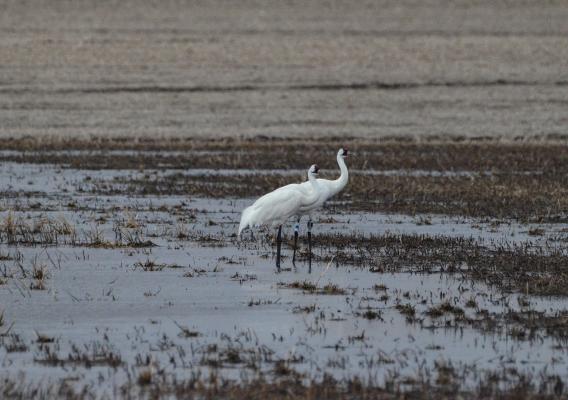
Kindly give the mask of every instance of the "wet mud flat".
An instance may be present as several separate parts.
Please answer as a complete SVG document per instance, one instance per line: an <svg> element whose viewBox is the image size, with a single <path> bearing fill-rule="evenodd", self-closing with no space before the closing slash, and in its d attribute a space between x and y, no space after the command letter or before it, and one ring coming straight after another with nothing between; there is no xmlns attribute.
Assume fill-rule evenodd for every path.
<svg viewBox="0 0 568 400"><path fill-rule="evenodd" d="M54 139L50 141L17 140L0 152L3 195L0 205L0 329L1 390L4 397L36 395L83 398L88 396L338 398L353 395L360 398L428 398L432 396L556 398L565 397L568 325L568 227L565 203L567 151L562 141L512 142L457 140L331 140L326 143L277 139L249 140L95 141ZM337 174L334 157L341 144L350 146L350 185L315 218L312 274L308 274L304 220L297 266L291 265L292 226L285 227L283 273L276 274L274 231L235 237L241 210L259 194L283 183L303 180L305 159L316 161L330 178Z"/></svg>

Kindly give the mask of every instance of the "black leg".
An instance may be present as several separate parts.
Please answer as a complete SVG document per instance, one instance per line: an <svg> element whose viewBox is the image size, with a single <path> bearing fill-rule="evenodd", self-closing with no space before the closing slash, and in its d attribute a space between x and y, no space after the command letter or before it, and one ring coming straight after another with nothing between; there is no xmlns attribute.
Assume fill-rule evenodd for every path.
<svg viewBox="0 0 568 400"><path fill-rule="evenodd" d="M276 266L279 273L280 271L280 263L281 245L281 232L282 226L279 226L277 237L277 253Z"/></svg>
<svg viewBox="0 0 568 400"><path fill-rule="evenodd" d="M311 273L312 260L311 241L311 230L313 226L313 221L312 223L311 218L308 222L308 242L309 262L309 273Z"/></svg>
<svg viewBox="0 0 568 400"><path fill-rule="evenodd" d="M293 256L292 263L294 266L295 268L295 258L297 247L297 242L299 234L299 220L298 222L295 226L294 231L294 239Z"/></svg>

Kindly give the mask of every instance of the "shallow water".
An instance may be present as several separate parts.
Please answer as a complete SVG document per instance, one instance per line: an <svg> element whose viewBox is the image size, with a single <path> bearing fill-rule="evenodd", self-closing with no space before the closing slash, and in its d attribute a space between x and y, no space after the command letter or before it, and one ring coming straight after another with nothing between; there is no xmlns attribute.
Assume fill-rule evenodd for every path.
<svg viewBox="0 0 568 400"><path fill-rule="evenodd" d="M294 369L318 380L327 372L339 378L368 376L381 383L392 374L413 376L418 372L429 373L442 361L469 372L466 380L472 386L483 371L514 367L524 373L538 374L542 372L565 374L565 347L554 338L540 336L532 340L513 340L503 328L491 331L462 327L445 327L451 316L433 319L424 315L428 308L448 300L466 310L466 315L475 316L475 309L464 308L467 301L474 297L478 308L497 314L519 309L518 295L504 295L491 288L452 274L372 273L361 267L315 263L313 273L308 275L305 263L289 271L291 249L284 245L284 273L275 274L273 248L259 235L257 241L237 242L234 234L240 211L250 200L224 200L145 197L133 199L122 197L71 196L81 211L69 211L57 197L42 203L52 211L24 211L11 214L30 220L64 217L77 227L78 243L74 246L63 240L59 246L1 246L2 254L22 253L25 267L35 258L49 267L46 291L30 290L28 282L9 261L4 265L15 275L0 287L0 303L13 332L28 344L28 352L2 352L3 366L10 366L8 375L23 370L32 382L66 376L70 368L82 384L98 382L100 372L107 377L99 390L109 392L132 377L137 357L148 357L167 371L180 376L201 369L206 375L213 362L219 363L221 375L236 379L272 371L275 360L291 360ZM480 237L487 241L525 241L531 239L525 232L527 227L514 224L492 227L477 222L440 216L326 214L324 220L335 222L317 223L314 233L324 232L376 234L388 232ZM109 366L86 368L79 363L52 366L39 362L47 356L38 343L36 332L55 338L55 353L65 360L74 345L88 350L96 343L110 346L125 363L112 379ZM110 241L115 240L114 225L129 218L137 221L144 236L158 247L135 249L130 248L94 249L82 245L94 228ZM282 288L277 284L308 281L320 287L333 283L347 292L343 295L312 294L298 289ZM563 310L568 304L564 299L530 298L531 309L544 311ZM422 323L411 323L394 307L398 304L413 304ZM150 260L167 266L159 271L144 271L139 264ZM195 338L183 338L178 324L200 334ZM379 313L381 318L369 321L360 315L369 310ZM175 230L182 226L191 237L176 239ZM179 206L177 214L158 208ZM227 354L239 354L238 360L227 361ZM386 291L373 289L374 285L386 285ZM215 343L216 351L206 350ZM419 222L428 217L428 225Z"/></svg>
<svg viewBox="0 0 568 400"><path fill-rule="evenodd" d="M91 385L100 393L113 393L121 384L135 380L138 373L149 366L181 378L200 370L206 376L211 370L231 379L244 379L264 373L275 377L274 362L281 360L307 378L321 379L326 372L340 379L358 376L382 383L394 376L430 375L443 363L459 370L465 384L473 388L484 373L510 368L535 376L541 373L565 375L566 344L542 333L520 339L511 336L511 327L498 318L508 312L528 309L552 313L568 308L565 298L526 297L519 294L506 294L459 274L373 273L368 268L315 261L310 275L304 261L292 269L290 245L283 244L283 273L277 274L274 267L274 249L266 233L256 233L256 240L235 237L241 210L255 199L210 199L175 196L88 195L92 182L112 182L116 176L139 178L147 174L166 174L174 171L85 171L42 165L4 163L0 176L6 195L0 202L0 220L2 224L0 310L4 315L0 351L4 377L25 373L26 382L43 386L72 375L76 386ZM315 218L314 234L363 235L407 234L473 238L490 247L499 244L526 244L538 248L566 239L566 224L522 224L512 221L496 221L434 215L407 215L372 213L349 213L339 204L332 204ZM426 315L429 309L446 301L464 310L466 316L475 320L482 309L502 322L493 327L458 325L450 314L435 318ZM6 223L11 218L26 227L37 242L8 243ZM332 295L282 287L293 282L309 282L319 287L335 285L345 293ZM42 233L42 226L64 222L73 228L74 234L61 234L55 239ZM77 359L102 356L108 350L122 360L115 369L101 361L92 365ZM31 290L33 266L46 268L45 290ZM412 305L416 318L408 320L396 305ZM153 247L113 246L131 240L135 243L150 241ZM314 254L325 259L334 250L319 246ZM192 170L186 174L224 173L228 171ZM54 339L52 343L39 343L40 335ZM292 231L290 223L284 229L284 236L290 238ZM185 338L182 327L186 327L196 335ZM23 343L26 349L14 350L14 343ZM376 319L365 319L366 312L376 313ZM530 230L542 229L539 236L531 235ZM103 245L92 247L95 237ZM473 298L477 306L465 307ZM305 220L299 232L304 238Z"/></svg>

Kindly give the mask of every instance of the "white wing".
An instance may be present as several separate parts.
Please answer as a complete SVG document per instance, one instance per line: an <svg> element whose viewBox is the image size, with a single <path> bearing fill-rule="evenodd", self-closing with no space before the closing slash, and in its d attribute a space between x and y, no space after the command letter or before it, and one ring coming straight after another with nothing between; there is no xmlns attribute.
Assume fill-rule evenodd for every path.
<svg viewBox="0 0 568 400"><path fill-rule="evenodd" d="M301 204L301 196L299 191L295 188L282 188L264 196L255 202L252 207L255 212L255 225L263 225L281 221L283 222L292 215L298 209Z"/></svg>
<svg viewBox="0 0 568 400"><path fill-rule="evenodd" d="M318 195L315 201L308 204L303 204L299 209L300 214L305 214L317 208L321 207L326 200L330 197L330 191L329 187L332 183L332 181L324 179L317 179L318 187ZM303 190L313 190L310 182L307 181L300 184Z"/></svg>
<svg viewBox="0 0 568 400"><path fill-rule="evenodd" d="M299 184L292 184L279 188L261 197L252 205L243 211L241 222L239 228L239 234L244 228L262 225L279 225L283 223L292 216L296 214L298 210L302 205L305 199L305 189L301 188Z"/></svg>

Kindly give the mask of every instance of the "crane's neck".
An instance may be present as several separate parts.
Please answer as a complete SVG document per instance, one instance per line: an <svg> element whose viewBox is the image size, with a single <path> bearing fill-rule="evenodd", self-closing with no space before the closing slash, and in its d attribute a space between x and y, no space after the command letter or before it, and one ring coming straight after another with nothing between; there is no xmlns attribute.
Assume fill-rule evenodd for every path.
<svg viewBox="0 0 568 400"><path fill-rule="evenodd" d="M319 184L315 175L310 171L308 173L308 180L310 183L312 188L317 191L319 187Z"/></svg>
<svg viewBox="0 0 568 400"><path fill-rule="evenodd" d="M348 182L348 169L342 156L338 154L337 157L337 162L339 166L341 174L339 178L333 181L332 182L332 190L334 195L341 191L345 187Z"/></svg>
<svg viewBox="0 0 568 400"><path fill-rule="evenodd" d="M312 189L311 193L308 196L305 200L306 203L310 203L317 200L319 197L320 186L318 181L315 175L310 171L308 171L308 180Z"/></svg>

